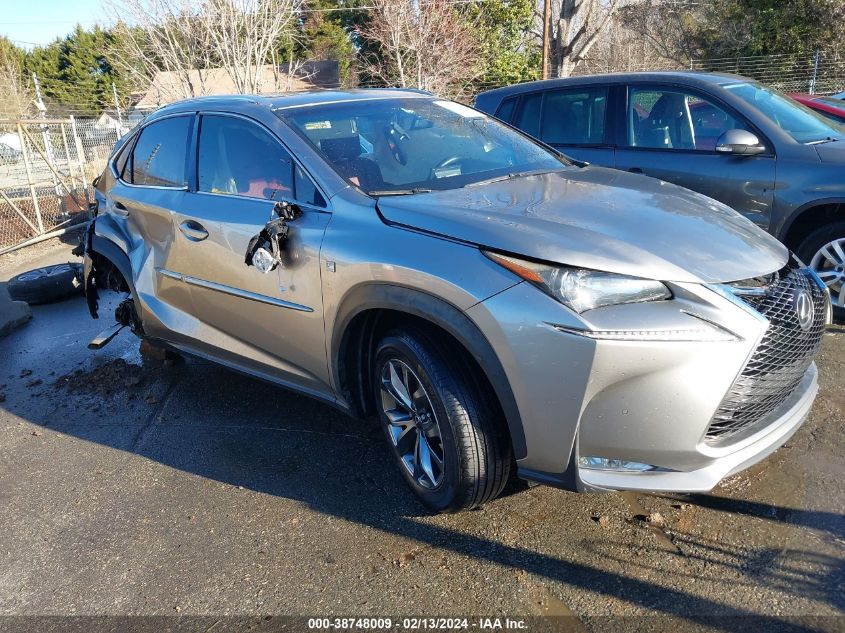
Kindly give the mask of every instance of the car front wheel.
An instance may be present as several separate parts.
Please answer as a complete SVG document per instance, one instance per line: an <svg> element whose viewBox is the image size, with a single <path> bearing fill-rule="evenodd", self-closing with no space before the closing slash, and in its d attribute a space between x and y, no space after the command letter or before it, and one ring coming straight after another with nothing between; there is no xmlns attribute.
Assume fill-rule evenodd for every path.
<svg viewBox="0 0 845 633"><path fill-rule="evenodd" d="M375 401L382 427L394 458L404 479L425 505L438 512L452 512L476 507L494 498L501 492L509 477L511 462L510 445L499 409L491 399L490 389L473 372L473 366L462 355L446 349L436 338L419 331L395 331L384 337L376 348L373 379Z"/></svg>

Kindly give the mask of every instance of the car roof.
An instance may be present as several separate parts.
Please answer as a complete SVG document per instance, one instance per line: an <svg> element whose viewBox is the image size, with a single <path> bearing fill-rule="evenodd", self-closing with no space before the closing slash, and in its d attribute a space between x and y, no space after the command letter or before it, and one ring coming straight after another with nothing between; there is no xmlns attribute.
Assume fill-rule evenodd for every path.
<svg viewBox="0 0 845 633"><path fill-rule="evenodd" d="M579 76L557 79L542 80L517 84L480 93L478 97L497 97L504 98L511 95L534 91L560 87L573 86L612 84L622 83L630 81L645 82L656 82L677 81L691 86L722 85L738 81L749 81L748 78L733 74L689 70L687 71L652 71L646 72L612 73Z"/></svg>
<svg viewBox="0 0 845 633"><path fill-rule="evenodd" d="M254 95L220 95L196 97L183 100L164 106L153 113L155 119L168 114L198 110L223 109L236 111L248 104L264 106L274 111L339 102L367 101L377 99L416 98L433 98L432 94L423 90L390 88L362 88L343 90L311 90L286 93Z"/></svg>

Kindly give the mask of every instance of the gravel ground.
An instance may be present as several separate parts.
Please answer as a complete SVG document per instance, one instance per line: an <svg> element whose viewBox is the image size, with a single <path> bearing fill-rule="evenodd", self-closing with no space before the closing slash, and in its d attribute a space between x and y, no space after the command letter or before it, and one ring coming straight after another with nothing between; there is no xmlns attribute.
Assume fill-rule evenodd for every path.
<svg viewBox="0 0 845 633"><path fill-rule="evenodd" d="M33 307L33 319L0 343L0 615L393 615L567 616L568 630L609 630L610 616L653 616L687 631L691 616L716 616L703 629L733 629L746 616L766 616L784 627L842 630L845 617L845 329L838 325L827 332L819 361L821 391L809 420L787 445L764 462L732 478L707 496L660 496L641 494L578 495L548 488L514 485L507 495L477 511L432 517L410 497L391 462L378 430L309 399L196 360L168 362L140 356L136 339L124 332L100 352L89 352L85 344L111 321L91 321L81 297L60 303ZM56 244L0 261L0 280L35 265L68 260L68 245ZM802 616L826 616L812 621L791 619Z"/></svg>

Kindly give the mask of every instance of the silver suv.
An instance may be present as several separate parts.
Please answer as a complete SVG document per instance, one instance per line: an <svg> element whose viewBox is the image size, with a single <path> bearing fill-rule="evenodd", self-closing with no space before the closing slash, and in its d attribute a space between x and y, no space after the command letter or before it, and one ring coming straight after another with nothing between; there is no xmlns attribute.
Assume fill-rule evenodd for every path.
<svg viewBox="0 0 845 633"><path fill-rule="evenodd" d="M118 146L97 185L99 208L85 239L85 287L91 313L97 315L99 290L126 292L116 312L117 324L92 343L100 347L123 325L155 342L311 395L359 418L377 417L402 476L425 504L440 512L475 507L499 495L510 475L575 490L615 489L707 492L723 477L755 463L784 443L805 419L818 388L814 358L831 313L829 294L817 276L793 260L785 247L734 211L701 195L643 176L572 163L521 133L471 108L415 91L376 90L255 97L205 98L181 102L158 110Z"/></svg>

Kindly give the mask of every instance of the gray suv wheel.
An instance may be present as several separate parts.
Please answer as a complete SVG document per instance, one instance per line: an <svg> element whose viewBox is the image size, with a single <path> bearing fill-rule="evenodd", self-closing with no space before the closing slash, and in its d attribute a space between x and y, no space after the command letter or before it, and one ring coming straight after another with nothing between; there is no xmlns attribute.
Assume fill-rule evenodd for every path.
<svg viewBox="0 0 845 633"><path fill-rule="evenodd" d="M446 512L473 508L493 499L501 492L509 477L512 457L502 418L485 387L475 379L467 362L453 352L449 353L431 337L414 331L389 333L377 346L373 376L375 402L386 438L403 477L422 502L435 511Z"/></svg>
<svg viewBox="0 0 845 633"><path fill-rule="evenodd" d="M839 320L845 319L845 222L837 222L822 227L809 235L799 247L797 253L800 259L809 265L819 276L828 288L830 292L835 317Z"/></svg>

